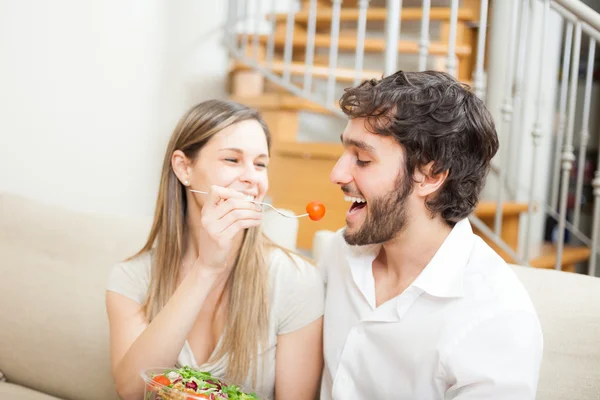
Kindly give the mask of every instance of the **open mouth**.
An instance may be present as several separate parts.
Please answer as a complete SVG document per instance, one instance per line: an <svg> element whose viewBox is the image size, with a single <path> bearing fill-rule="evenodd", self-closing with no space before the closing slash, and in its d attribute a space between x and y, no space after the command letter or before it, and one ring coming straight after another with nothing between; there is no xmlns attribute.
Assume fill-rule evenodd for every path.
<svg viewBox="0 0 600 400"><path fill-rule="evenodd" d="M350 214L356 213L365 207L366 207L367 203L365 199L360 197L350 196L344 196L344 200L352 203L348 212Z"/></svg>

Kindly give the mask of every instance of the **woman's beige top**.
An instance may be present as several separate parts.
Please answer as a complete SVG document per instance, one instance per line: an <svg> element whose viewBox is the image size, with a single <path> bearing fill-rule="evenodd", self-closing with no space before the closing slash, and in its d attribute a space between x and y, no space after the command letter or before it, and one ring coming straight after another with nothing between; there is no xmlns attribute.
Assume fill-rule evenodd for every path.
<svg viewBox="0 0 600 400"><path fill-rule="evenodd" d="M259 369L257 385L253 390L267 399L274 399L276 347L278 335L286 334L304 327L322 316L324 309L324 285L317 268L294 255L295 263L280 249L271 252L269 269L270 299L270 314L267 349L260 352L258 363ZM147 253L133 260L117 264L110 273L107 289L125 296L140 304L145 301L150 282L151 266L151 254ZM208 372L218 377L224 378L228 361L224 359L208 364L198 365L189 345L187 339L177 359L177 367L188 366ZM247 388L252 388L252 375L250 371L245 382L235 382Z"/></svg>

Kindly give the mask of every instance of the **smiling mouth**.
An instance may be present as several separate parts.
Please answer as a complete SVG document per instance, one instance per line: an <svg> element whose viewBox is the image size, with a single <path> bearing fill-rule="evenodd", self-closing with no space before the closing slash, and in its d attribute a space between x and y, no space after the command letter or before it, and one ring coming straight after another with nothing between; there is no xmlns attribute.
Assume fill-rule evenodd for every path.
<svg viewBox="0 0 600 400"><path fill-rule="evenodd" d="M352 196L344 195L344 200L352 203L350 207L349 212L352 212L357 211L365 207L367 204L366 200L364 198L356 196Z"/></svg>

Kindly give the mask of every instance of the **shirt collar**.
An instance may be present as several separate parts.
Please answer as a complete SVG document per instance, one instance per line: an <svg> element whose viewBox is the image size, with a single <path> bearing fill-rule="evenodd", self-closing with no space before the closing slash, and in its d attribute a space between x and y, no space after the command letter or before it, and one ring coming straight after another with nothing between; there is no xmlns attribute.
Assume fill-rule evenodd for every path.
<svg viewBox="0 0 600 400"><path fill-rule="evenodd" d="M464 296L463 277L464 269L469 260L474 242L474 235L469 221L465 218L457 223L429 263L407 290L414 287L433 296L443 298L455 298ZM372 263L381 249L381 244L360 246L348 246L347 260L354 282L371 307L375 309L375 298L374 281L372 273Z"/></svg>
<svg viewBox="0 0 600 400"><path fill-rule="evenodd" d="M434 256L412 285L435 297L450 298L464 296L463 278L463 274L466 264L468 263L474 242L474 235L469 221L465 218L457 223Z"/></svg>

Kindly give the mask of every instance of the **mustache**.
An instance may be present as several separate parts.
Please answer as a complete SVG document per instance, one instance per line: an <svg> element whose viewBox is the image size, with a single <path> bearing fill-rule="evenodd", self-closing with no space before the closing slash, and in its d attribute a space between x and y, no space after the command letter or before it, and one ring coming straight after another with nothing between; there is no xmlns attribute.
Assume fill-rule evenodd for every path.
<svg viewBox="0 0 600 400"><path fill-rule="evenodd" d="M355 190L348 185L345 185L341 187L341 189L345 195L355 197L359 197L364 198L364 196L359 192Z"/></svg>

